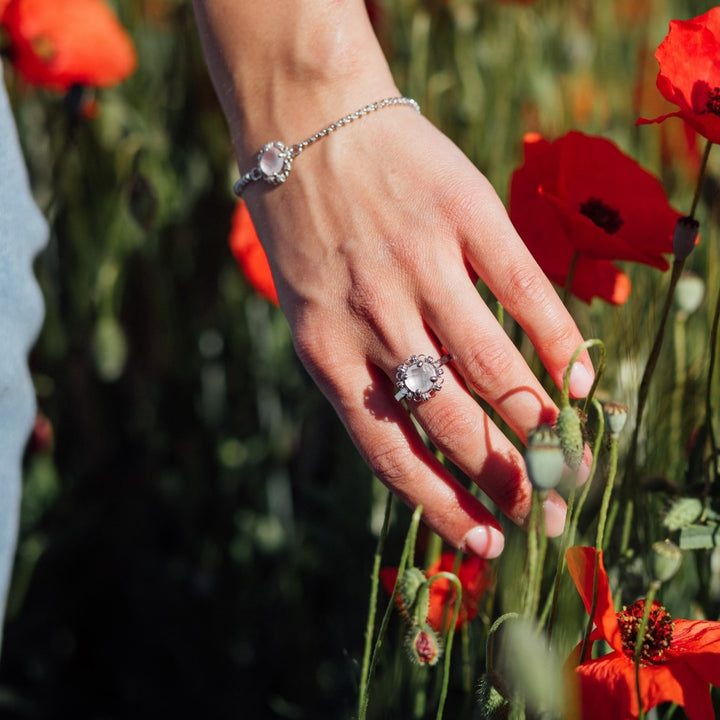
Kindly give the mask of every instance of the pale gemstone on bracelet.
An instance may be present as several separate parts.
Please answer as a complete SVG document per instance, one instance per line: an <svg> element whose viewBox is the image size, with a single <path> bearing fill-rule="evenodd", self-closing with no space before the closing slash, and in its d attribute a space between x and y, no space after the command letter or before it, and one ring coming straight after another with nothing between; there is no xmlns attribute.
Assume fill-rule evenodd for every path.
<svg viewBox="0 0 720 720"><path fill-rule="evenodd" d="M405 373L404 384L409 391L415 393L419 392L422 393L432 391L438 372L433 364L425 362L421 365L415 364L409 367Z"/></svg>
<svg viewBox="0 0 720 720"><path fill-rule="evenodd" d="M284 159L281 153L281 150L275 146L271 146L262 153L259 163L260 170L265 176L269 176L277 174L283 170L284 164Z"/></svg>

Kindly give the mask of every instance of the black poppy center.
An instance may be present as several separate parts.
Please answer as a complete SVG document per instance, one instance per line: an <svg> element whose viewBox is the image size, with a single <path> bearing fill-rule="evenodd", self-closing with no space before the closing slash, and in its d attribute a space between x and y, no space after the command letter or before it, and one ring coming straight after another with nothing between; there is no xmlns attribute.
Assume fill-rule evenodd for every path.
<svg viewBox="0 0 720 720"><path fill-rule="evenodd" d="M716 87L708 93L708 98L705 105L706 111L716 115L720 117L720 87Z"/></svg>
<svg viewBox="0 0 720 720"><path fill-rule="evenodd" d="M663 605L656 601L652 606L643 638L640 659L641 665L658 664L665 660L665 653L672 643L673 623L672 618ZM632 659L635 654L637 637L644 611L644 600L640 600L629 606L625 606L621 612L617 613L618 623L621 634L622 644L625 655Z"/></svg>
<svg viewBox="0 0 720 720"><path fill-rule="evenodd" d="M600 198L591 197L580 205L580 212L591 220L599 227L604 230L609 234L614 234L618 232L624 223L624 222L618 210L603 202Z"/></svg>

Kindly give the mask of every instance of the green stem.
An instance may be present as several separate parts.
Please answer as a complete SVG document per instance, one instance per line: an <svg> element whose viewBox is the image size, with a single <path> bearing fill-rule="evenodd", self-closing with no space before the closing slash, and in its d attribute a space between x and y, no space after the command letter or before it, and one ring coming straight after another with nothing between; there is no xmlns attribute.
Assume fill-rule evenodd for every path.
<svg viewBox="0 0 720 720"><path fill-rule="evenodd" d="M575 363L582 352L592 347L599 347L601 352L600 359L593 384L590 391L587 396L583 410L587 413L590 404L605 368L606 360L606 351L604 343L600 339L594 338L585 341L576 349L565 371L563 381L561 404L563 408L569 406L569 390L570 374Z"/></svg>
<svg viewBox="0 0 720 720"><path fill-rule="evenodd" d="M623 494L626 500L630 500L637 494L633 481L637 473L636 461L638 440L650 384L659 356L663 341L666 324L676 285L680 277L685 261L676 259L673 264L670 282L656 335L643 375L638 393L637 412L635 425L626 462L626 470L623 481ZM697 180L689 217L693 219L698 206L712 143L709 140L706 144Z"/></svg>
<svg viewBox="0 0 720 720"><path fill-rule="evenodd" d="M488 632L486 643L486 673L491 674L494 670L494 644L495 636L501 625L506 621L510 619L516 619L520 617L519 613L509 612L501 616L493 623Z"/></svg>
<svg viewBox="0 0 720 720"><path fill-rule="evenodd" d="M682 272L684 261L676 259L673 264L671 277L655 338L645 367L638 392L636 420L632 435L626 463L626 470L623 481L623 494L626 500L632 500L636 495L636 485L634 481L637 474L636 460L639 436L651 381L659 358L664 338L665 330L676 286Z"/></svg>
<svg viewBox="0 0 720 720"><path fill-rule="evenodd" d="M462 598L462 586L459 579L455 574L448 572L440 572L428 579L427 584L430 585L437 580L442 578L447 580L455 586L455 593L454 610L448 630L446 642L442 685L436 720L442 720L448 690L452 648L456 625L460 610Z"/></svg>
<svg viewBox="0 0 720 720"><path fill-rule="evenodd" d="M610 456L607 480L604 493L602 499L599 515L596 539L596 553L602 550L604 539L604 535L610 501L617 471L618 457L618 435L613 432L610 436Z"/></svg>
<svg viewBox="0 0 720 720"><path fill-rule="evenodd" d="M536 603L536 576L539 570L539 550L538 539L539 517L541 513L541 501L540 496L542 493L536 491L532 493L530 520L527 535L527 586L523 610L523 615L529 619L534 615L534 607Z"/></svg>
<svg viewBox="0 0 720 720"><path fill-rule="evenodd" d="M711 473L710 478L710 482L714 482L718 476L718 445L713 426L712 389L714 371L717 353L718 335L718 327L720 323L720 289L716 302L710 337L710 356L706 387L705 405L706 423L712 451L710 466Z"/></svg>
<svg viewBox="0 0 720 720"><path fill-rule="evenodd" d="M671 407L671 442L679 444L682 436L683 417L682 406L687 374L686 369L686 324L687 314L683 312L676 312L674 323L675 376L675 383L673 389Z"/></svg>
<svg viewBox="0 0 720 720"><path fill-rule="evenodd" d="M371 652L377 606L377 598L379 582L379 577L382 555L389 528L393 498L392 492L388 491L383 522L376 546L371 579L371 589L368 614L365 632L365 642L360 681L360 692L358 704L359 715L367 703L366 696L368 692L368 680L370 665Z"/></svg>
<svg viewBox="0 0 720 720"><path fill-rule="evenodd" d="M709 155L713 143L708 140L705 147L696 185L690 212L689 217L694 218L701 195L702 186L706 172Z"/></svg>
<svg viewBox="0 0 720 720"><path fill-rule="evenodd" d="M635 643L634 659L635 673L635 683L639 709L638 720L644 720L645 716L645 712L642 698L640 680L640 661L644 637L655 596L660 586L659 581L653 581L650 585L648 594L645 600L643 614Z"/></svg>
<svg viewBox="0 0 720 720"><path fill-rule="evenodd" d="M414 564L415 545L419 523L422 515L422 506L420 505L414 510L398 568L398 573L391 597L384 614L372 654L364 691L362 695L363 701L360 705L358 716L359 720L365 720L367 713L367 708L369 700L369 689L382 645L392 612L401 581L406 567Z"/></svg>

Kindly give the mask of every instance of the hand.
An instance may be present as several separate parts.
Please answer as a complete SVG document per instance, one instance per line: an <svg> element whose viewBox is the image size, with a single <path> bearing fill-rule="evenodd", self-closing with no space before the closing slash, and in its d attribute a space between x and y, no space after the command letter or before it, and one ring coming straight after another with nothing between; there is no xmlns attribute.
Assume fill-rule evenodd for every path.
<svg viewBox="0 0 720 720"><path fill-rule="evenodd" d="M411 506L423 505L423 520L451 545L490 558L501 553L504 542L500 527L488 510L437 461L417 430L413 418L436 447L491 497L501 510L516 523L523 524L529 515L531 489L520 453L491 420L470 393L467 386L488 402L523 441L534 426L555 420L557 409L474 287L478 276L525 330L557 385L582 337L555 292L518 237L493 189L453 143L411 108L399 106L378 111L322 139L297 158L288 181L275 189L261 182L250 185L244 196L267 252L298 355L335 408L369 466L386 485ZM411 355L423 353L439 358L446 352L452 356L441 392L425 403L402 404L394 399L394 377L398 364ZM545 503L545 523L549 535L561 533L566 507L558 495L551 492ZM571 394L584 397L592 382L592 367L585 353L571 373Z"/></svg>

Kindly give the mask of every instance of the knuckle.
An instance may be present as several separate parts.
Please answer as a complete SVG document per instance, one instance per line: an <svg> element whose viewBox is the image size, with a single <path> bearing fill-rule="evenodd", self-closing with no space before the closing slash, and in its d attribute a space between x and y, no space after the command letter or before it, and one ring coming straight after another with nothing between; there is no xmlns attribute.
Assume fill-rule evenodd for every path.
<svg viewBox="0 0 720 720"><path fill-rule="evenodd" d="M383 481L397 490L408 484L412 478L414 456L410 447L402 442L390 441L376 443L367 451L367 459L368 463Z"/></svg>
<svg viewBox="0 0 720 720"><path fill-rule="evenodd" d="M497 341L493 341L486 344L476 344L470 347L467 364L468 368L468 377L473 385L480 391L494 387L499 383L503 382L507 383L514 373L514 359L504 344Z"/></svg>
<svg viewBox="0 0 720 720"><path fill-rule="evenodd" d="M445 405L438 405L429 415L425 424L426 431L436 445L445 453L452 448L456 453L460 449L466 447L472 447L482 430L481 425L481 417L479 413L469 408L462 408L452 402Z"/></svg>
<svg viewBox="0 0 720 720"><path fill-rule="evenodd" d="M535 266L523 264L513 269L509 275L505 287L505 304L509 307L518 307L527 302L537 302L547 294L547 281Z"/></svg>

